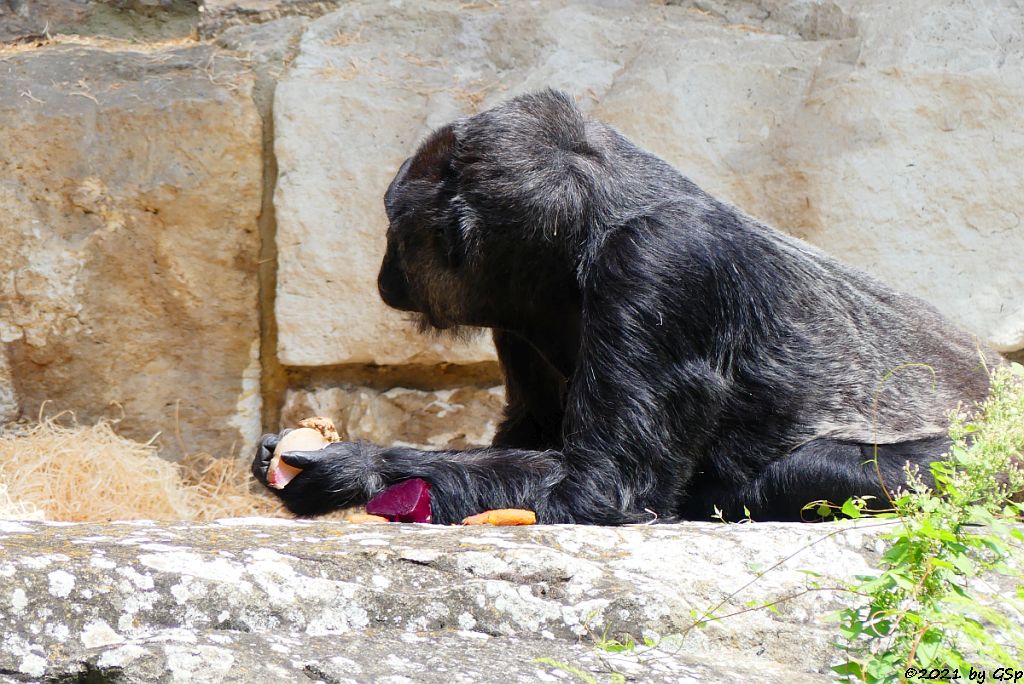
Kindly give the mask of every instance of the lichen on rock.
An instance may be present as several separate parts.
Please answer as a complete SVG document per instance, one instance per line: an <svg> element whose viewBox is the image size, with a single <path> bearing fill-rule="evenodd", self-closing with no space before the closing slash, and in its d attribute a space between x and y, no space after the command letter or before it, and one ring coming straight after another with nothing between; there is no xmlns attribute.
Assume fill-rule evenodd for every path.
<svg viewBox="0 0 1024 684"><path fill-rule="evenodd" d="M773 681L821 681L834 656L832 628L822 618L845 600L838 592L810 592L779 603L777 611L750 611L691 630L694 617L712 608L720 615L742 610L750 601L767 602L803 593L814 571L823 585L866 570L876 557L877 526L685 524L612 528L565 526L489 529L395 524L374 526L262 519L227 519L209 524L144 522L77 525L0 521L0 603L7 618L0 627L0 671L26 678L118 673L125 681L182 680L203 671L204 681L299 681L313 671L365 681L391 675L438 683L460 673L475 681L501 681L504 670L532 679L553 660L601 673L612 655L594 647L599 638L667 638L657 652L620 654L619 670L635 669L638 682L702 673L715 681L760 671ZM784 562L744 589L749 582L779 561Z"/></svg>

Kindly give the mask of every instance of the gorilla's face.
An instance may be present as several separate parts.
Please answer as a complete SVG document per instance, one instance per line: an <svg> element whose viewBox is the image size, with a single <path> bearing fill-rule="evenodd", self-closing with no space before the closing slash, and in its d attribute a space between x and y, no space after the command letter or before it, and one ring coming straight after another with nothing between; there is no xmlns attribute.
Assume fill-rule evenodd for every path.
<svg viewBox="0 0 1024 684"><path fill-rule="evenodd" d="M526 112L494 110L437 129L398 170L383 199L389 222L386 251L377 281L383 302L394 308L419 314L422 328L449 329L464 326L496 328L524 333L578 317L580 297L576 273L582 258L578 253L596 205L593 176L601 169L596 153L586 145L582 115L561 95L556 102L539 101ZM551 107L572 121L564 126L547 126Z"/></svg>
<svg viewBox="0 0 1024 684"><path fill-rule="evenodd" d="M486 315L468 284L475 278L466 257L465 226L460 224L459 201L456 197L456 179L450 162L455 139L450 126L436 132L422 145L414 156L404 162L385 194L384 203L389 222L386 250L378 277L378 288L383 301L392 308L421 314L423 327L445 329L460 325L484 325Z"/></svg>
<svg viewBox="0 0 1024 684"><path fill-rule="evenodd" d="M385 206L389 222L386 250L378 276L378 289L383 302L393 308L403 311L420 311L412 301L409 290L409 283L402 262L402 255L408 249L402 245L401 216L398 212L397 207L400 201L400 183L411 162L411 158L406 160L389 186L385 198ZM412 232L406 229L405 233Z"/></svg>

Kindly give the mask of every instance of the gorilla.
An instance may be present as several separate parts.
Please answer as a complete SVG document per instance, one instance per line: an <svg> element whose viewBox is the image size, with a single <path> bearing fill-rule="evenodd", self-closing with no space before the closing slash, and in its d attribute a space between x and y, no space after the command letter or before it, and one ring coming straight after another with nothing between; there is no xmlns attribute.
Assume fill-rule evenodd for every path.
<svg viewBox="0 0 1024 684"><path fill-rule="evenodd" d="M383 198L390 227L378 284L385 304L418 316L426 328L454 331L464 326L491 328L505 380L508 402L492 447L431 451L339 441L318 452L293 452L283 460L303 470L278 496L297 515L314 515L365 502L385 487L408 478L423 478L432 484L433 521L448 524L487 509L533 508L540 523L621 524L653 520L710 519L717 507L728 519L801 520L805 504L822 499L840 503L852 496L884 496L905 482L907 463L929 476L927 464L946 453L948 411L986 396L989 367L999 360L925 302L897 291L705 193L662 159L637 147L610 126L585 118L568 95L546 90L517 98L434 131L401 167ZM265 435L252 465L255 477L266 484L267 466L280 435Z"/></svg>

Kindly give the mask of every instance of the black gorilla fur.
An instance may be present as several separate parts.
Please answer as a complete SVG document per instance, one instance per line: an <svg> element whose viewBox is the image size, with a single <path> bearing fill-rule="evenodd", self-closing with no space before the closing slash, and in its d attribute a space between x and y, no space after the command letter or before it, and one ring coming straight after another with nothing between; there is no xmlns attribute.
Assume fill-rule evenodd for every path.
<svg viewBox="0 0 1024 684"><path fill-rule="evenodd" d="M304 471L278 494L295 514L313 515L364 502L389 484L413 477L432 482L434 521L447 524L490 508L534 508L539 522L613 524L660 519L709 519L717 505L729 520L740 518L745 506L755 520L799 520L803 505L818 498L840 502L852 495L875 495L902 483L905 463L924 465L944 453L946 414L960 402L981 399L989 386L985 366L998 361L926 303L898 292L705 194L685 176L606 125L586 120L567 95L550 91L523 96L437 130L401 168L384 197L390 225L378 289L391 307L418 313L430 328L491 327L508 388L506 413L492 447L461 451L425 451L346 442L284 458ZM277 435L264 436L252 468L262 483Z"/></svg>

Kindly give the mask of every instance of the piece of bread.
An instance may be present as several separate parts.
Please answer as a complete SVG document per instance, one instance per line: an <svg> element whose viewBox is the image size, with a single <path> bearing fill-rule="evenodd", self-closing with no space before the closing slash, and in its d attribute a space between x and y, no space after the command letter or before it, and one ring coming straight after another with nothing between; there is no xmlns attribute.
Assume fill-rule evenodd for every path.
<svg viewBox="0 0 1024 684"><path fill-rule="evenodd" d="M463 519L463 525L486 525L505 526L528 525L536 524L536 515L534 511L525 509L494 509Z"/></svg>
<svg viewBox="0 0 1024 684"><path fill-rule="evenodd" d="M311 417L298 422L299 427L289 432L278 442L269 466L267 476L267 482L269 486L278 489L283 489L302 470L289 465L281 460L281 454L293 451L315 451L321 449L331 443L340 441L340 437L333 422L327 417Z"/></svg>

